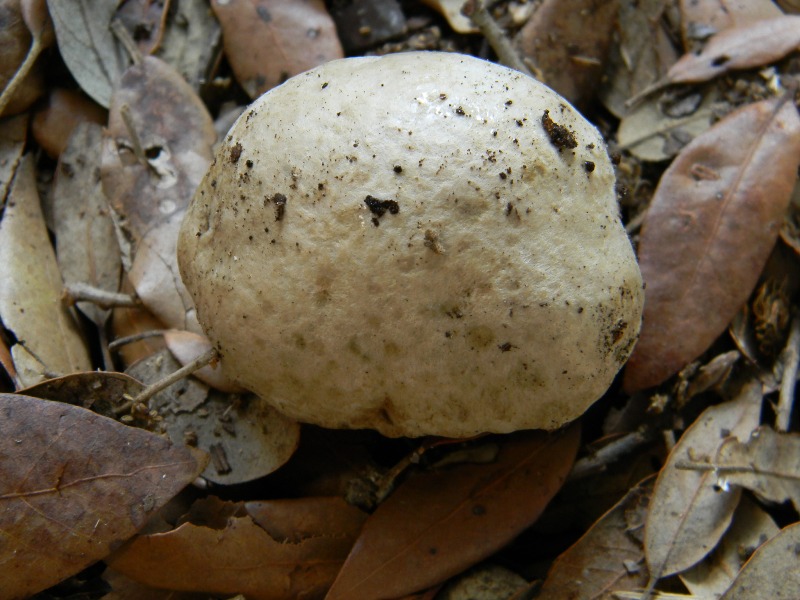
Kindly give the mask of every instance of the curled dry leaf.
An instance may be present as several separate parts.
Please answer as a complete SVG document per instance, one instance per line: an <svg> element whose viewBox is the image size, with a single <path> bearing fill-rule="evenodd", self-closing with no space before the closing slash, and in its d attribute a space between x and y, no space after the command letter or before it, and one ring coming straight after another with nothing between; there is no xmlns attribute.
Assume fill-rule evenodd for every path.
<svg viewBox="0 0 800 600"><path fill-rule="evenodd" d="M613 600L615 592L640 589L648 583L648 573L644 558L644 551L641 530L645 522L654 479L650 477L634 487L587 531L576 543L558 557L549 572L537 600L560 600L567 598L574 600Z"/></svg>
<svg viewBox="0 0 800 600"><path fill-rule="evenodd" d="M681 20L681 31L685 50L692 49L695 43L715 33L734 26L742 26L755 21L778 17L782 14L780 10L772 0L724 0L724 6L720 0L680 0Z"/></svg>
<svg viewBox="0 0 800 600"><path fill-rule="evenodd" d="M147 57L125 72L113 96L102 159L102 181L107 197L121 218L125 229L135 242L135 254L129 277L142 301L159 318L170 327L200 331L194 315L194 309L178 273L175 248L178 228L196 187L211 161L211 148L216 136L211 118L199 97L175 70L157 58Z"/></svg>
<svg viewBox="0 0 800 600"><path fill-rule="evenodd" d="M68 2L57 0L48 0L47 5L53 21L59 51L72 75L84 91L103 107L109 107L112 92L127 64L127 59L121 46L116 40L110 28L119 0L75 0Z"/></svg>
<svg viewBox="0 0 800 600"><path fill-rule="evenodd" d="M750 600L755 597L768 598L775 600L793 600L800 597L800 571L797 567L797 550L800 545L800 522L784 528L781 532L759 548L745 565L728 591L719 600Z"/></svg>
<svg viewBox="0 0 800 600"><path fill-rule="evenodd" d="M288 598L321 598L335 576L360 530L365 514L336 498L307 499L240 504L224 503L210 499L194 506L187 522L170 532L138 537L106 560L113 569L133 579L154 587L185 591L200 591L219 594L245 594L249 600L282 600Z"/></svg>
<svg viewBox="0 0 800 600"><path fill-rule="evenodd" d="M168 348L175 358L184 366L212 348L211 342L203 335L193 332L178 330L169 330L164 332L164 339ZM228 379L222 371L221 364L217 360L214 364L208 365L192 374L208 385L220 391L230 393L243 393L245 390Z"/></svg>
<svg viewBox="0 0 800 600"><path fill-rule="evenodd" d="M18 168L11 187L9 199L0 226L0 317L6 328L12 331L19 342L11 348L20 386L31 385L52 374L60 375L92 369L87 348L71 312L61 303L62 281L41 209L36 185L32 157L27 157Z"/></svg>
<svg viewBox="0 0 800 600"><path fill-rule="evenodd" d="M717 478L709 471L678 468L687 459L712 463L723 440L729 436L745 440L758 424L762 399L762 386L758 381L746 385L735 400L707 408L692 426L688 428L670 454L656 481L645 529L645 550L652 581L685 570L703 559L715 546L729 525L740 496L739 488L727 491L715 486Z"/></svg>
<svg viewBox="0 0 800 600"><path fill-rule="evenodd" d="M20 71L26 59L30 55L32 36L24 21L20 0L3 0L0 4L0 48L4 49L0 55L0 93L7 89L9 84ZM34 69L26 74L22 74L16 90L8 92L8 96L0 101L0 105L5 105L0 110L0 115L5 116L18 114L26 110L43 93L44 83L42 73L40 69ZM29 66L33 65L32 61Z"/></svg>
<svg viewBox="0 0 800 600"><path fill-rule="evenodd" d="M730 28L712 36L699 54L689 53L680 58L668 71L664 82L669 84L702 82L732 70L746 69L766 65L781 58L800 45L800 16L784 15L776 18L761 20Z"/></svg>
<svg viewBox="0 0 800 600"><path fill-rule="evenodd" d="M462 14L461 10L466 0L421 0L426 4L444 16L447 21L454 31L463 34L476 33L478 29L469 17Z"/></svg>
<svg viewBox="0 0 800 600"><path fill-rule="evenodd" d="M5 119L0 130L0 208L4 207L7 197L9 188L13 179L24 149L28 124L28 115L20 115L15 117Z"/></svg>
<svg viewBox="0 0 800 600"><path fill-rule="evenodd" d="M693 595L699 598L719 598L731 585L746 559L762 544L776 535L779 530L772 518L752 500L743 495L737 508L730 528L724 535L718 548L703 561L679 576Z"/></svg>
<svg viewBox="0 0 800 600"><path fill-rule="evenodd" d="M786 97L757 102L732 113L695 139L680 153L661 178L643 225L639 250L639 262L647 290L641 335L625 369L624 386L629 393L659 384L704 352L725 329L751 293L775 243L795 182L800 154L800 118L793 103Z"/></svg>
<svg viewBox="0 0 800 600"><path fill-rule="evenodd" d="M575 425L560 433L526 432L505 437L496 461L488 464L463 464L447 470L412 475L369 517L356 544L327 596L329 600L357 598L367 600L398 597L439 583L492 554L534 522L563 483L573 463L579 440L579 427Z"/></svg>
<svg viewBox="0 0 800 600"><path fill-rule="evenodd" d="M52 192L53 215L56 237L56 253L64 284L88 284L95 288L117 293L120 284L121 268L121 257L115 229L99 177L100 153L102 138L102 127L94 123L84 123L76 127L60 159ZM108 312L93 304L79 301L78 308L98 325L105 323Z"/></svg>
<svg viewBox="0 0 800 600"><path fill-rule="evenodd" d="M768 427L761 427L752 433L750 439L743 442L738 440L728 440L721 448L715 464L722 482L747 488L769 501L780 503L791 500L796 509L800 510L800 435L789 433L779 433Z"/></svg>
<svg viewBox="0 0 800 600"><path fill-rule="evenodd" d="M79 91L66 88L53 88L50 92L46 105L35 113L32 123L32 132L34 137L51 158L58 158L64 150L71 134L79 123L88 122L104 125L107 121L107 113L103 108ZM94 149L86 149L94 153Z"/></svg>
<svg viewBox="0 0 800 600"><path fill-rule="evenodd" d="M583 105L595 95L606 64L606 57L610 48L618 10L618 0L599 2L595 0L545 0L536 10L517 35L515 41L523 56L531 58L536 68L537 77L574 104Z"/></svg>
<svg viewBox="0 0 800 600"><path fill-rule="evenodd" d="M334 23L321 0L295 0L291 3L280 0L212 0L212 7L222 27L225 52L238 81L251 98L255 98L289 78L324 63L344 56Z"/></svg>
<svg viewBox="0 0 800 600"><path fill-rule="evenodd" d="M0 557L0 587L6 600L25 598L54 584L102 558L141 528L149 517L196 477L205 465L205 457L153 433L129 427L76 406L4 393L0 397L0 470L3 474L0 484L0 534L4 541Z"/></svg>

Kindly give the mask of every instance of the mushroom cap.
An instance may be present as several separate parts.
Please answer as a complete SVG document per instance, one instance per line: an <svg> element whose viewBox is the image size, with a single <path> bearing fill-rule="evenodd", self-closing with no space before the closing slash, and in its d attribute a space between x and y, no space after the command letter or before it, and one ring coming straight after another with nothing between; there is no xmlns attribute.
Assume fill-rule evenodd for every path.
<svg viewBox="0 0 800 600"><path fill-rule="evenodd" d="M642 280L629 240L619 220L613 169L600 133L551 89L519 72L465 55L414 51L386 56L337 60L295 77L257 99L240 117L224 140L188 211L181 230L178 249L182 277L196 304L199 320L220 353L225 374L297 420L334 428L373 428L389 436L441 435L455 437L532 428L554 429L578 417L605 392L632 349L639 331L643 301Z"/></svg>

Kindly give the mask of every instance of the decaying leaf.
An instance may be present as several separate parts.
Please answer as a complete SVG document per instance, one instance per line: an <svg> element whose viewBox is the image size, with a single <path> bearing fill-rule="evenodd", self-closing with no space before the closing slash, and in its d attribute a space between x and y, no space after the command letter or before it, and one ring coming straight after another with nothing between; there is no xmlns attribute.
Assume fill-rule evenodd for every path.
<svg viewBox="0 0 800 600"><path fill-rule="evenodd" d="M196 477L205 465L205 457L184 447L176 446L163 437L143 430L129 427L77 406L3 393L0 397L0 525L0 539L4 540L0 554L0 585L4 599L13 600L25 598L54 584L102 558L134 534L150 516Z"/></svg>
<svg viewBox="0 0 800 600"><path fill-rule="evenodd" d="M11 118L5 119L0 130L0 209L5 205L7 194L23 152L26 140L28 121L27 115L21 115Z"/></svg>
<svg viewBox="0 0 800 600"><path fill-rule="evenodd" d="M357 542L328 595L329 600L357 598L368 600L398 597L436 584L495 552L535 521L563 483L573 463L579 439L579 427L573 426L561 433L525 432L505 438L496 461L488 464L462 464L447 470L412 475L369 517Z"/></svg>
<svg viewBox="0 0 800 600"><path fill-rule="evenodd" d="M321 598L335 576L358 534L366 515L337 498L320 498L240 504L226 503L211 498L195 504L187 521L171 532L137 537L106 560L113 569L135 580L157 588L224 594L245 594L249 600L281 600L291 598Z"/></svg>
<svg viewBox="0 0 800 600"><path fill-rule="evenodd" d="M753 432L748 441L729 440L721 447L715 463L721 481L727 484L741 486L751 490L761 497L771 501L781 503L790 499L796 509L800 509L800 435L791 433L779 433L768 427L763 426Z"/></svg>
<svg viewBox="0 0 800 600"><path fill-rule="evenodd" d="M77 126L60 159L52 194L53 212L56 237L56 253L64 285L85 284L110 292L117 292L120 284L121 258L115 230L99 176L102 127L93 123L84 123ZM78 308L98 325L103 325L109 312L93 304L79 301Z"/></svg>
<svg viewBox="0 0 800 600"><path fill-rule="evenodd" d="M685 50L694 49L694 44L705 39L714 34L728 28L744 25L755 21L773 18L781 16L781 11L772 0L680 0L681 18L681 30Z"/></svg>
<svg viewBox="0 0 800 600"><path fill-rule="evenodd" d="M695 83L705 81L732 70L746 69L766 65L781 58L800 45L800 16L784 15L776 18L757 21L726 29L712 36L699 54L689 53L680 58L668 71L664 83Z"/></svg>
<svg viewBox="0 0 800 600"><path fill-rule="evenodd" d="M118 0L75 0L68 2L57 0L48 0L47 5L54 24L56 37L60 53L74 78L85 92L103 107L109 106L113 89L117 84L128 61L121 46L116 40L111 30L110 25L118 4Z"/></svg>
<svg viewBox="0 0 800 600"><path fill-rule="evenodd" d="M85 343L71 312L64 307L61 300L62 282L55 256L44 221L37 192L32 158L28 156L20 164L11 187L9 200L0 223L0 316L6 328L14 332L18 342L11 348L20 386L31 385L53 374L58 375L90 370L92 366Z"/></svg>
<svg viewBox="0 0 800 600"><path fill-rule="evenodd" d="M3 51L0 55L0 92L4 97L0 102L0 116L16 115L24 111L43 93L44 83L41 69L33 68L35 56L31 57L32 36L23 19L23 14L20 0L1 0L0 8L0 47ZM32 58L26 67L28 74L20 72L27 58ZM9 90L9 84L17 77L16 90Z"/></svg>
<svg viewBox="0 0 800 600"><path fill-rule="evenodd" d="M96 413L112 417L114 408L124 403L126 396L132 397L141 392L144 386L134 378L122 373L99 371L90 371L47 380L17 392L22 395L65 403L89 409Z"/></svg>
<svg viewBox="0 0 800 600"><path fill-rule="evenodd" d="M615 592L640 589L648 583L648 571L645 563L642 533L654 480L650 477L633 488L612 508L602 517L571 547L557 558L549 572L537 600L613 600Z"/></svg>
<svg viewBox="0 0 800 600"><path fill-rule="evenodd" d="M356 55L376 46L396 38L407 31L407 21L398 0L352 0L345 3L334 2L329 4L330 13L336 25L337 33L347 55Z"/></svg>
<svg viewBox="0 0 800 600"><path fill-rule="evenodd" d="M222 27L225 52L238 81L251 98L255 98L292 76L324 63L345 56L336 33L335 26L322 0L296 0L289 2L278 0L212 0L212 7Z"/></svg>
<svg viewBox="0 0 800 600"><path fill-rule="evenodd" d="M624 388L631 392L659 384L705 351L724 330L751 293L775 243L793 188L800 159L800 118L794 105L784 97L757 102L732 113L692 141L677 157L661 178L643 225L639 249L640 268L648 290L641 335L625 369Z"/></svg>
<svg viewBox="0 0 800 600"><path fill-rule="evenodd" d="M479 30L474 24L470 18L462 14L461 10L466 0L421 0L426 4L444 16L447 21L454 31L462 34L475 33Z"/></svg>
<svg viewBox="0 0 800 600"><path fill-rule="evenodd" d="M751 382L744 387L736 399L708 408L687 430L673 449L656 482L645 529L645 550L652 581L685 570L702 560L715 546L729 525L740 496L740 489L725 490L716 485L716 477L709 471L678 468L679 464L688 460L712 463L723 440L728 437L746 439L758 424L762 399L762 387L760 382Z"/></svg>
<svg viewBox="0 0 800 600"><path fill-rule="evenodd" d="M50 91L46 104L37 110L31 123L31 127L34 138L51 158L57 158L62 154L73 131L79 123L89 122L104 126L107 121L107 114L105 110L80 91L67 88L55 88ZM91 153L97 151L93 148L86 148Z"/></svg>
<svg viewBox="0 0 800 600"><path fill-rule="evenodd" d="M516 36L516 42L523 56L530 58L536 67L537 77L572 103L579 106L583 105L597 93L597 88L604 71L618 9L618 0L599 2L595 0L544 0Z"/></svg>
<svg viewBox="0 0 800 600"><path fill-rule="evenodd" d="M745 562L759 546L776 535L780 531L770 516L747 496L743 496L736 510L731 527L724 535L718 548L699 564L680 575L682 581L696 597L707 598L719 598L729 588Z"/></svg>
<svg viewBox="0 0 800 600"><path fill-rule="evenodd" d="M781 532L759 548L743 568L731 587L719 600L751 600L756 597L774 600L794 600L800 597L800 571L797 567L797 551L800 546L800 522L784 528Z"/></svg>

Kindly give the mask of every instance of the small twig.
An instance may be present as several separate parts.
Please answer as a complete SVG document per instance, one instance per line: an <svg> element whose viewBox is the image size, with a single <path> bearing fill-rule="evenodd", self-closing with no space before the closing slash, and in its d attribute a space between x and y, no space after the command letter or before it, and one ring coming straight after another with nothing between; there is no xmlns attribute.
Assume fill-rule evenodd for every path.
<svg viewBox="0 0 800 600"><path fill-rule="evenodd" d="M792 319L789 336L780 361L783 367L778 404L776 410L776 430L780 432L788 432L795 394L798 366L800 362L800 314L795 313Z"/></svg>
<svg viewBox="0 0 800 600"><path fill-rule="evenodd" d="M119 19L115 19L110 23L110 28L112 32L125 49L134 64L141 64L143 57L137 46L135 41Z"/></svg>
<svg viewBox="0 0 800 600"><path fill-rule="evenodd" d="M464 15L471 19L480 30L496 54L500 62L506 66L517 70L529 76L533 76L531 72L515 50L506 35L496 22L487 9L482 0L467 0L464 4L461 11Z"/></svg>
<svg viewBox="0 0 800 600"><path fill-rule="evenodd" d="M110 343L108 347L110 351L115 351L121 347L126 345L147 339L154 337L160 337L164 335L165 330L149 330L151 331L146 331L119 338Z"/></svg>
<svg viewBox="0 0 800 600"><path fill-rule="evenodd" d="M65 284L62 294L62 298L68 305L72 306L77 302L84 301L89 302L103 309L109 309L117 307L139 307L143 305L136 295L112 292L84 283Z"/></svg>
<svg viewBox="0 0 800 600"><path fill-rule="evenodd" d="M627 434L611 442L590 455L582 458L575 463L568 477L568 482L584 478L594 473L605 471L610 464L631 453L637 448L653 439L653 432L648 428L644 426L637 430Z"/></svg>
<svg viewBox="0 0 800 600"><path fill-rule="evenodd" d="M31 69L39 56L45 48L41 34L33 36L31 46L23 62L17 69L12 79L7 85L0 95L0 115L3 112L29 74Z"/></svg>
<svg viewBox="0 0 800 600"><path fill-rule="evenodd" d="M216 349L212 348L207 351L186 365L160 380L148 386L137 395L116 408L114 411L117 416L129 412L131 408L139 404L145 404L155 395L168 387L190 375L196 371L210 364L218 358L218 354Z"/></svg>

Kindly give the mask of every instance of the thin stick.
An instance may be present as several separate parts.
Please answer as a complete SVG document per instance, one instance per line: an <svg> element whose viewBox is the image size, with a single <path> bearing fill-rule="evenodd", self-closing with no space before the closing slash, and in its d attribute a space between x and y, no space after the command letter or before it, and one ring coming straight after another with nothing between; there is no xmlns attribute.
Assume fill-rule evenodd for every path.
<svg viewBox="0 0 800 600"><path fill-rule="evenodd" d="M115 19L110 23L110 28L112 32L125 49L130 57L133 63L138 65L142 62L143 57L137 46L135 41L119 19Z"/></svg>
<svg viewBox="0 0 800 600"><path fill-rule="evenodd" d="M150 165L143 148L134 123L130 107L126 104L123 104L120 109L120 114L130 137L132 147L134 154L141 164L149 168Z"/></svg>
<svg viewBox="0 0 800 600"><path fill-rule="evenodd" d="M160 329L158 330L153 330L141 332L127 336L119 338L109 344L109 350L114 351L123 346L150 338L163 336L166 330Z"/></svg>
<svg viewBox="0 0 800 600"><path fill-rule="evenodd" d="M800 359L800 315L795 314L792 319L789 337L781 357L783 368L778 403L776 411L776 430L780 432L788 432L794 400L797 376Z"/></svg>
<svg viewBox="0 0 800 600"><path fill-rule="evenodd" d="M529 76L533 76L531 72L515 50L506 35L493 18L481 0L467 0L460 11L471 20L478 27L497 55L500 62L506 66L517 70Z"/></svg>
<svg viewBox="0 0 800 600"><path fill-rule="evenodd" d="M216 349L211 348L186 365L172 373L166 377L148 386L137 395L113 410L117 416L129 411L133 406L146 403L156 394L198 370L210 364L219 357Z"/></svg>
<svg viewBox="0 0 800 600"><path fill-rule="evenodd" d="M631 453L640 446L650 441L653 437L652 431L645 427L641 427L636 431L629 433L615 440L588 456L576 461L568 477L568 481L578 480L594 473L604 471L610 464Z"/></svg>
<svg viewBox="0 0 800 600"><path fill-rule="evenodd" d="M23 62L18 68L14 76L0 95L0 114L3 112L20 87L41 53L45 47L42 41L41 34L33 37L30 49Z"/></svg>
<svg viewBox="0 0 800 600"><path fill-rule="evenodd" d="M69 305L73 305L77 302L84 301L90 302L103 309L108 309L116 307L139 307L143 305L137 296L130 294L117 293L98 288L86 283L72 283L64 286L62 297Z"/></svg>

